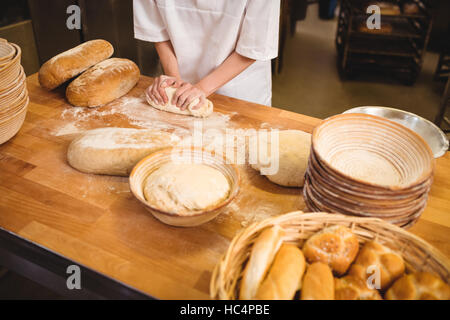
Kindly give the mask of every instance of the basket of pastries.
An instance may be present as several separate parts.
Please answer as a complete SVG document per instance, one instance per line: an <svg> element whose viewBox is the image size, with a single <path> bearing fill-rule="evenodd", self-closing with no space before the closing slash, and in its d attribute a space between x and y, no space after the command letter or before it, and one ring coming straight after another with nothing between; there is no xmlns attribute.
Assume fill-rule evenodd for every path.
<svg viewBox="0 0 450 320"><path fill-rule="evenodd" d="M416 300L427 299L450 300L450 261L446 256L422 239L399 227L376 218L352 217L338 214L318 213L306 213L296 211L257 222L247 227L234 237L227 251L222 257L213 272L210 285L210 294L213 299L274 300L287 300L291 299L312 300Z"/></svg>

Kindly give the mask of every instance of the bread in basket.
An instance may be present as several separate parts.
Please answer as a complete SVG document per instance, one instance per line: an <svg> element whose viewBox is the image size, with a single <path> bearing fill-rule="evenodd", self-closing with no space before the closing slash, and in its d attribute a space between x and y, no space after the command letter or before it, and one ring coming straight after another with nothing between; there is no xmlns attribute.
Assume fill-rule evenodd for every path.
<svg viewBox="0 0 450 320"><path fill-rule="evenodd" d="M426 271L439 276L445 283L450 284L450 260L439 251L423 240L409 232L401 228L376 218L363 218L325 213L304 213L300 211L295 211L258 222L251 225L234 237L227 251L222 257L213 272L210 285L210 294L213 299L223 299L228 300L237 299L240 281L254 242L261 232L269 227L278 226L285 230L284 241L302 246L304 241L325 227L336 225L342 225L350 228L357 237L360 245L373 240L401 254L405 262L407 273L419 271Z"/></svg>

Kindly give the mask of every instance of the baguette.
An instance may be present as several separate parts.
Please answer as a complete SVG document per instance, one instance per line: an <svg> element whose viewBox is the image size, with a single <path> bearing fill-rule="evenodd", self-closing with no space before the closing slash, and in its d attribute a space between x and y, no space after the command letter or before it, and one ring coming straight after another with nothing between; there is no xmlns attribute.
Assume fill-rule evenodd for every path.
<svg viewBox="0 0 450 320"><path fill-rule="evenodd" d="M103 61L97 64L83 73L68 86L66 90L66 96L68 100L72 105L82 107L93 107L105 104L114 100L126 94L135 86L139 79L140 73L139 69L133 61L126 59L116 58L112 58Z"/></svg>
<svg viewBox="0 0 450 320"><path fill-rule="evenodd" d="M250 256L249 260L244 270L244 274L241 282L239 296L240 299L247 300L254 299L258 289L272 262L276 254L282 243L283 230L278 226L274 226L263 231L255 241Z"/></svg>
<svg viewBox="0 0 450 320"><path fill-rule="evenodd" d="M283 244L276 255L272 266L266 278L260 287L256 295L256 299L261 300L288 300L293 299L295 293L299 288L303 274L305 270L305 260L302 251L296 246L292 244Z"/></svg>
<svg viewBox="0 0 450 320"><path fill-rule="evenodd" d="M102 40L92 40L84 43L57 55L43 64L39 71L38 78L40 85L47 90L51 90L83 72L92 66L112 56L114 49L112 45L108 41Z"/></svg>
<svg viewBox="0 0 450 320"><path fill-rule="evenodd" d="M334 280L332 272L328 265L321 262L316 262L308 266L306 273L303 280L301 292L301 300L334 300L335 289L334 288Z"/></svg>

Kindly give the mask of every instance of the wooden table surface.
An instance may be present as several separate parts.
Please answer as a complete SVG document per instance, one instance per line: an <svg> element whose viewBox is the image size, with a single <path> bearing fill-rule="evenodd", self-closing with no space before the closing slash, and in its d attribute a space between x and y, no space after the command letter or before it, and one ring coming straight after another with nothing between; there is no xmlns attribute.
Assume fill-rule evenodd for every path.
<svg viewBox="0 0 450 320"><path fill-rule="evenodd" d="M192 118L165 113L146 106L142 98L143 91L152 82L151 78L143 77L135 88L125 97L105 106L94 109L73 108L65 101L63 88L48 92L40 88L35 74L27 78L30 100L29 110L23 127L14 138L0 146L0 226L33 242L155 297L165 299L209 299L209 282L212 271L220 256L225 252L232 237L244 226L267 217L305 208L300 188L283 188L273 184L247 166L240 166L242 181L240 194L224 213L209 223L193 228L177 228L164 225L151 216L129 191L127 178L84 174L73 169L66 163L67 146L77 133L87 129L108 126L135 127L158 127L162 129L192 130ZM218 95L212 95L216 113L212 119L204 120L205 127L234 128L274 128L297 129L309 132L320 123L318 119L274 108L265 107ZM450 154L436 160L435 177L427 207L419 221L410 230L450 256Z"/></svg>

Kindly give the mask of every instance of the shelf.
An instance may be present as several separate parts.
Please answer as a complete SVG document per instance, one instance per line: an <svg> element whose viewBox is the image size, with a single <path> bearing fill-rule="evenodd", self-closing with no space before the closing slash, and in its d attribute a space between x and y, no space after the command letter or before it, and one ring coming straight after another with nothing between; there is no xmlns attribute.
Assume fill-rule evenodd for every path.
<svg viewBox="0 0 450 320"><path fill-rule="evenodd" d="M373 33L369 32L359 31L358 28L361 24L365 23L366 19L357 17L352 20L352 28L350 31L351 33L363 36L374 37L382 37L407 38L414 38L418 39L422 38L425 31L416 29L407 19L390 19L382 20L382 24L389 24L392 28L392 32L386 33Z"/></svg>
<svg viewBox="0 0 450 320"><path fill-rule="evenodd" d="M374 55L397 56L411 57L415 57L419 55L418 50L414 47L410 41L406 40L397 40L362 38L352 37L349 39L348 48L349 52L358 53L364 53Z"/></svg>

